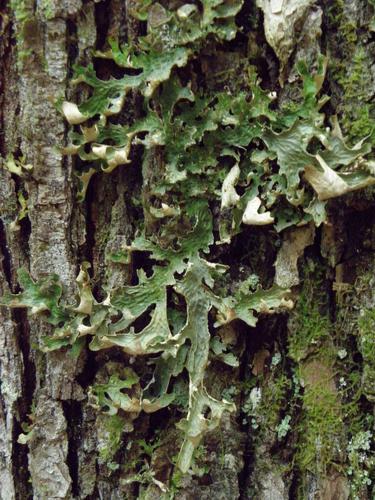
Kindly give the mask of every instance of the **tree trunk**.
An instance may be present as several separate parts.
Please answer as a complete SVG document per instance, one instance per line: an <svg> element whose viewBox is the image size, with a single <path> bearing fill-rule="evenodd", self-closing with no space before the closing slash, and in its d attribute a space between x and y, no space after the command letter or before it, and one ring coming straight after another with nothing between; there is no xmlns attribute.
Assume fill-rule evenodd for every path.
<svg viewBox="0 0 375 500"><path fill-rule="evenodd" d="M51 325L36 311L0 306L0 499L134 499L138 498L217 499L374 499L375 461L374 455L375 341L375 201L373 186L329 200L324 224L290 225L281 231L248 225L224 245L211 246L210 261L228 265L226 288L228 297L240 281L255 275L265 290L274 282L290 291L294 309L279 309L275 315L260 314L255 327L239 319L220 327L220 337L239 359L239 366L223 364L217 351L206 369L205 384L210 394L236 406L235 412L223 412L219 427L203 436L187 473L181 473L176 465L182 431L175 426L186 412L187 379L180 384L181 403L152 412L121 412L108 416L94 400L91 385L102 384L125 367L151 382L150 357L137 356L118 347L96 351L89 348L44 350L43 343L61 324ZM135 252L129 264L111 257L139 236L141 218L145 235L162 234L163 225L153 209L154 189L163 174L163 146L132 146L128 164L120 165L109 174L97 171L91 178L83 201L79 200L77 175L85 162L65 152L71 128L60 109L62 101L85 102L91 93L86 87L72 85L73 65L86 66L94 59L96 75L104 80L130 73L94 52L108 50L110 37L139 48L142 34L163 24L168 2L147 7L147 2L111 0L0 0L0 296L23 292L16 270L26 267L34 281L56 274L63 285L63 301L77 305L77 277L83 262L90 263L91 286L96 301L101 304L112 289L136 283L136 270L143 268L149 277L152 267L143 252ZM264 90L278 94L270 109L293 109L300 104L302 85L297 63L301 61L319 78L318 62L322 53L328 56L327 72L321 93L331 96L324 104L325 126L334 128L336 117L349 147L366 138L366 145L375 143L375 4L370 0L299 1L246 0L236 17L237 35L232 40L219 42L211 35L187 65L174 69L193 92L230 92L234 97L244 89L245 74L256 71ZM146 113L141 90L130 90L118 123L130 125ZM209 197L216 235L219 231L220 206ZM148 23L133 14L136 10L150 13ZM370 151L356 162L371 160ZM143 316L135 329L145 328ZM170 3L172 11L184 2ZM209 329L215 331L211 315Z"/></svg>

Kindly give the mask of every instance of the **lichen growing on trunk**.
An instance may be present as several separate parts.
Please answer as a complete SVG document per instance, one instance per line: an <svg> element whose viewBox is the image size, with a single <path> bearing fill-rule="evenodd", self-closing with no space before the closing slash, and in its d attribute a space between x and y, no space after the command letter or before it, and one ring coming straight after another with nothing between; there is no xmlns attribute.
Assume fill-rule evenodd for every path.
<svg viewBox="0 0 375 500"><path fill-rule="evenodd" d="M349 210L371 210L374 173L371 130L362 119L371 115L370 103L351 125L353 101L364 98L366 75L348 77L331 72L352 53L356 76L369 50L359 29L352 27L340 54L334 34L321 32L320 26L343 26L349 7L340 1L325 12L313 2L260 3L265 19L251 2L217 0L196 4L145 2L50 2L11 2L7 14L15 27L18 85L21 114L16 134L7 129L1 173L14 204L1 205L5 241L0 247L8 286L2 287L1 304L14 309L13 318L26 338L17 382L28 368L37 375L24 392L1 391L10 415L16 412L18 425L30 415L23 433L8 427L13 436L5 445L8 455L23 449L14 436L30 450L21 456L23 471L30 470L32 491L27 492L27 472L19 473L21 496L72 498L234 497L320 498L364 498L370 494L372 473L370 404L373 363L371 346L372 302L359 315L341 301L351 287L338 272L353 243L345 235ZM339 321L347 310L356 329L347 331ZM50 480L41 466L57 467L62 465ZM363 369L342 362L347 356L351 363L360 355ZM282 33L273 23L280 18L286 27ZM28 307L29 320L19 312ZM331 57L321 56L329 45ZM1 107L12 112L8 100ZM336 81L346 89L338 93ZM5 389L9 377L5 363ZM15 481L7 469L9 485Z"/></svg>

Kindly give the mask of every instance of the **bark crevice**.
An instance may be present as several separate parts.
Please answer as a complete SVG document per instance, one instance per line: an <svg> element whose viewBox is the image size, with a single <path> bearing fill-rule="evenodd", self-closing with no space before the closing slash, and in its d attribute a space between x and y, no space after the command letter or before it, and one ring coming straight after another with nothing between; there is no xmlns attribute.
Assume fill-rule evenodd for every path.
<svg viewBox="0 0 375 500"><path fill-rule="evenodd" d="M2 256L2 265L4 276L9 287L12 291L12 264L11 255L9 250L7 246L7 240L6 233L3 222L0 218L0 253Z"/></svg>
<svg viewBox="0 0 375 500"><path fill-rule="evenodd" d="M63 401L62 406L67 425L68 446L67 459L66 461L68 466L70 475L72 482L71 488L73 497L78 497L80 488L79 485L79 474L78 451L80 444L80 431L82 419L82 414L81 403L77 401L71 400L69 401Z"/></svg>

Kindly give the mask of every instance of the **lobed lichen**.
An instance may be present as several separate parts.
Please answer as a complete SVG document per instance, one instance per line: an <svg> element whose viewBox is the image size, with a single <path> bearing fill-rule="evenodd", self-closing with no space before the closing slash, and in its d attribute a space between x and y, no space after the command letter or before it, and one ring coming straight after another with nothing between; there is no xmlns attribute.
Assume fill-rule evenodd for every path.
<svg viewBox="0 0 375 500"><path fill-rule="evenodd" d="M198 88L193 67L204 55L219 58L217 47L235 39L238 29L234 19L242 5L242 0L203 0L199 10L194 3L168 9L157 3L143 2L134 14L148 21L148 34L138 39L137 46L109 42L110 49L95 56L113 60L123 77L101 80L92 65L75 68L74 83L89 88L89 98L80 104L66 101L58 103L71 128L66 154L77 155L81 161L78 172L78 199L83 202L92 175L105 175L132 162L131 151L136 144L143 147L144 196L142 200L144 220L139 222L137 235L132 242L107 255L107 260L128 266L136 253L144 256L144 268L137 269L134 283L107 287L105 300L97 300L93 295L88 263L83 263L77 279L78 303L66 303L58 276L51 276L35 281L23 270L19 271L20 294L2 296L0 303L12 307L29 307L31 314L40 314L56 328L40 347L46 351L67 348L77 354L89 342L89 348L95 351L117 347L132 356L147 356L154 373L148 381L127 366L90 388L91 402L111 417L108 431L114 452L122 437L116 415L150 413L171 405L178 400L183 416L178 425L184 438L177 463L182 472L187 472L205 434L219 426L223 413L235 410L234 404L224 398L213 398L206 390L206 367L214 359L236 368L238 360L230 347L215 334L218 327L238 319L253 328L260 314L270 314L293 306L287 291L275 286L264 291L252 274L233 286L226 266L212 260L211 255L248 226L270 226L278 230L311 222L318 226L326 220L325 206L328 200L375 183L373 165L366 160L372 148L366 138L351 148L347 146L337 124L327 128L322 109L328 98L320 95L327 61L322 57L315 72L310 72L303 61L298 65L303 97L299 105L278 110L273 103L277 96L262 89L254 70L244 58L240 65L244 70L240 88L236 92L219 85L214 90L206 80ZM304 444L296 457L301 467L310 467L317 434L322 437L318 470L323 473L334 453L335 439L341 428L338 395L327 383L306 381L303 402L304 417L300 428ZM329 333L329 322L317 302L312 304L302 297L298 306L299 326L289 345L290 356L298 363L309 355L311 346L325 346ZM280 436L285 437L288 422L279 411L291 381L280 376L273 383L264 403L275 400L275 409L264 423L265 428L277 426ZM128 123L121 115L134 91L142 98L141 116ZM137 480L153 480L153 473L146 466ZM104 447L101 456L112 461L112 453ZM307 376L307 364L299 374L301 379ZM187 387L186 398L181 397L181 387ZM186 373L189 383L183 384Z"/></svg>

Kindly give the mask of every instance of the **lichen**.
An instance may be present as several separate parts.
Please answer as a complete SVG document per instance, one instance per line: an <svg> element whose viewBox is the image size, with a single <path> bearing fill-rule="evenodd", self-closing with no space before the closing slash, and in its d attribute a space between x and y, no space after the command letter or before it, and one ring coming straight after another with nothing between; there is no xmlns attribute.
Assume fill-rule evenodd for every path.
<svg viewBox="0 0 375 500"><path fill-rule="evenodd" d="M55 327L54 332L44 339L42 347L46 351L65 348L78 352L89 338L89 348L95 351L117 347L130 356L147 356L153 372L147 385L138 373L127 367L117 369L106 381L94 384L89 391L91 403L112 418L123 413L151 413L172 404L178 394L174 392L187 374L187 409L181 408L183 416L177 425L183 440L177 463L182 472L188 471L204 437L219 426L224 413L234 411L235 405L221 396L213 398L206 389L206 368L213 359L235 368L239 364L235 354L215 334L218 328L237 320L254 328L259 315L270 314L293 307L288 291L276 286L264 290L250 275L229 287L222 286L229 268L212 257L224 242L230 244L234 236L245 231L244 225L268 225L280 232L287 227L310 223L319 225L326 220L325 201L375 183L374 172L367 160L371 147L367 139L350 148L335 126L327 127L321 108L328 100L320 95L327 61L321 57L316 73L310 74L302 60L297 66L302 83L302 100L296 107L278 110L273 103L276 96L265 91L245 57L241 64L244 69L240 89L203 85L198 90L192 68L202 54L217 55L217 47L235 39L238 29L234 18L242 6L242 0L203 0L201 10L190 4L170 10L157 3L143 5L135 14L147 20L147 34L137 40L137 46L109 41L110 49L95 56L110 60L121 69L122 77L103 80L97 75L94 64L75 68L74 84L90 88L89 97L79 104L59 99L58 105L71 127L66 154L78 155L83 165L78 167L78 197L82 202L93 173L105 175L131 164L134 145L142 145L143 202L144 219L137 222L137 234L132 242L107 255L107 261L129 266L135 254L143 256L143 266L136 271L132 284L107 287L104 301L93 295L88 263L82 263L77 280L77 302L71 303L64 299L62 286L57 276L44 277L36 282L23 270L19 271L20 294L2 296L0 303L12 307L29 307L31 314L38 314ZM323 303L304 289L296 310L297 325L289 341L289 356L300 365L299 377L306 380L300 433L312 423L302 440L305 444L297 456L300 467L312 465L312 446L322 439L319 472L332 460L333 446L330 441L338 434L339 401L336 392L323 381L311 382L304 359L325 349L325 368L330 367L329 322ZM265 428L279 428L279 435L285 434L285 416L279 412L290 386L290 379L280 376L275 379L265 400L272 407L264 424ZM121 114L134 91L139 93L141 117L124 124ZM155 482L153 471L147 465L135 480ZM121 436L117 427L108 433L116 448ZM251 411L256 415L257 393L250 392ZM227 222L217 231L216 214ZM108 234L105 229L100 237L105 240Z"/></svg>
<svg viewBox="0 0 375 500"><path fill-rule="evenodd" d="M259 378L259 386L252 388L245 399L242 409L246 419L250 424L253 429L257 430L256 439L263 443L271 434L277 433L278 426L281 425L288 407L288 399L292 385L292 381L288 377L279 370L274 370L268 378L262 382L262 377Z"/></svg>

